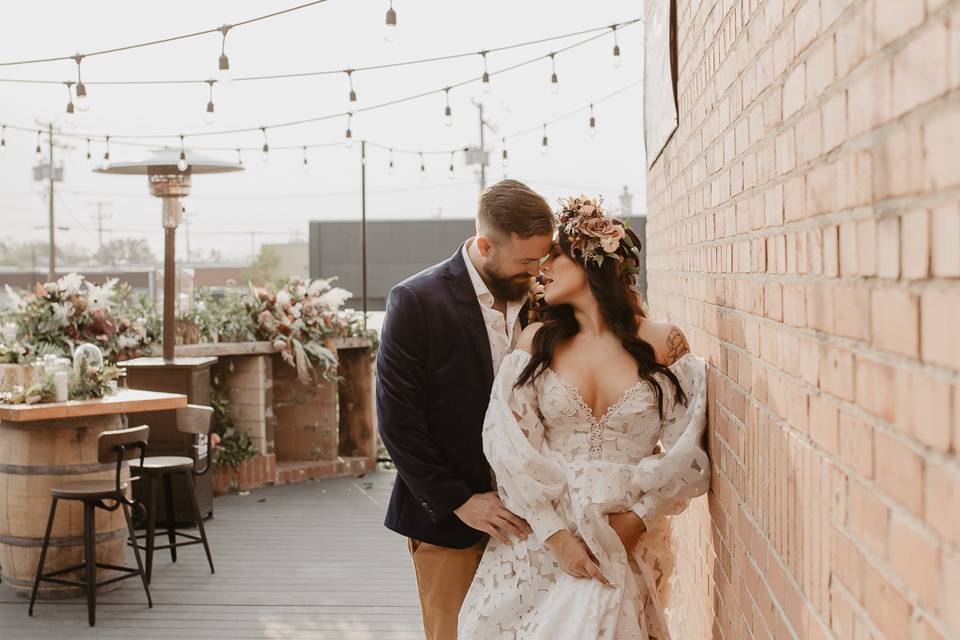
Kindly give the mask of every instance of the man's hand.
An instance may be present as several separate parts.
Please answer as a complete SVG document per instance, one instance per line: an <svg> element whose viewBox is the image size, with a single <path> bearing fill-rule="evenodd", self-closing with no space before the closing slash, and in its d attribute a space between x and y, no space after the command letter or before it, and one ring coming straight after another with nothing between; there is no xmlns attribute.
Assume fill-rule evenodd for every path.
<svg viewBox="0 0 960 640"><path fill-rule="evenodd" d="M567 530L561 530L549 537L546 541L547 548L557 561L563 571L572 576L580 578L593 578L605 585L609 585L609 581L602 573L595 558L583 541L576 537Z"/></svg>
<svg viewBox="0 0 960 640"><path fill-rule="evenodd" d="M641 536L646 530L645 524L641 518L632 511L621 513L613 513L608 516L608 520L610 525L621 540L625 549L629 552L636 546Z"/></svg>
<svg viewBox="0 0 960 640"><path fill-rule="evenodd" d="M472 528L486 533L504 544L512 544L506 535L510 535L519 540L525 540L532 531L527 522L504 507L496 492L476 493L458 508L454 512L463 522Z"/></svg>

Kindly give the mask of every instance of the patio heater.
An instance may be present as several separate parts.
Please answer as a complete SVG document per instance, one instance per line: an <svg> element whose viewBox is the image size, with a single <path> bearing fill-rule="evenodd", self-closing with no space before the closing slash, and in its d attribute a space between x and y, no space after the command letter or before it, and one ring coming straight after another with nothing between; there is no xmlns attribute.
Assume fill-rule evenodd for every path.
<svg viewBox="0 0 960 640"><path fill-rule="evenodd" d="M126 384L131 388L185 394L191 404L209 405L211 400L211 368L217 359L209 356L189 357L175 357L176 330L175 317L176 288L175 247L176 229L183 219L182 198L189 195L193 175L235 172L243 170L241 165L203 156L194 152L168 148L155 151L141 162L117 163L97 169L98 173L122 175L147 175L151 195L162 198L162 223L165 235L162 357L143 357L122 362L127 371ZM196 444L194 436L178 431L175 411L153 412L141 421L151 424L150 445L152 455L192 456ZM159 504L163 504L168 490L173 493L176 506L173 513L160 518L165 524L172 518L178 522L188 522L190 494L184 478L177 477L172 484L159 488ZM201 513L206 517L212 513L212 485L209 473L196 478L197 498ZM142 490L137 482L133 491L136 498ZM131 424L140 424L139 419L130 416Z"/></svg>
<svg viewBox="0 0 960 640"><path fill-rule="evenodd" d="M181 199L190 193L192 175L242 171L243 165L202 156L196 153L169 148L154 151L150 157L138 162L116 163L94 170L99 173L122 175L147 175L151 195L162 198L162 224L165 232L164 247L164 280L162 349L163 359L169 362L174 360L175 342L175 312L176 290L175 246L176 228L182 221L183 210ZM181 171L184 164L186 158L186 169Z"/></svg>

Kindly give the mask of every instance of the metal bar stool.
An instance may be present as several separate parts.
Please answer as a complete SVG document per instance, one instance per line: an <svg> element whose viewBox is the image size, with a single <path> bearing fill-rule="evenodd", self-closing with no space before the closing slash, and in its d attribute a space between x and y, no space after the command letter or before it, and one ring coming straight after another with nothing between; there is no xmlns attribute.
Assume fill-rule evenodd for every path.
<svg viewBox="0 0 960 640"><path fill-rule="evenodd" d="M135 576L140 576L148 601L148 606L152 608L152 600L138 547L133 550L138 568L126 567L96 562L95 543L95 510L99 508L111 512L120 507L124 515L130 540L136 540L130 511L130 507L138 506L138 502L127 499L126 492L130 484L139 478L133 477L121 479L124 461L138 458L142 461L146 452L149 426L140 426L134 428L103 432L98 437L98 460L102 465L116 461L116 473L114 481L106 480L77 481L51 488L52 502L29 605L28 614L32 616L40 582L44 581L84 588L87 600L88 622L91 627L95 626L96 588ZM43 569L59 500L76 500L84 502L84 563L45 574ZM123 575L100 581L96 579L96 568L103 568L121 572ZM58 576L81 569L85 570L81 580L70 580ZM104 501L114 501L109 507Z"/></svg>
<svg viewBox="0 0 960 640"><path fill-rule="evenodd" d="M213 408L206 406L188 405L177 410L177 427L179 431L197 436L193 457L177 456L152 456L141 459L138 467L132 463L131 469L150 479L149 502L147 506L147 531L131 543L146 552L146 583L151 583L154 550L169 548L172 562L177 562L177 547L202 544L212 573L215 569L196 495L194 477L208 473L211 466L211 458L209 450L210 433L212 428ZM174 515L173 488L173 476L183 474L186 480L194 517L194 524L198 527L199 536L177 530ZM158 487L161 480L164 485L165 499L166 529L160 533L167 536L168 544L156 546L156 514L158 507ZM198 471L197 466L202 458L204 467ZM139 540L144 538L147 544L141 545ZM188 540L177 540L178 536Z"/></svg>

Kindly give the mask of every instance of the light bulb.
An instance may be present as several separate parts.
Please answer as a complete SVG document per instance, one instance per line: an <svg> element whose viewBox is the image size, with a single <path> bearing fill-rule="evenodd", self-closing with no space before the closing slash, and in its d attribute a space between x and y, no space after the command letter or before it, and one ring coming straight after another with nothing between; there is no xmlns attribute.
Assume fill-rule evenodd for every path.
<svg viewBox="0 0 960 640"><path fill-rule="evenodd" d="M397 12L393 9L392 5L387 9L384 32L384 38L387 42L391 43L395 42L397 35Z"/></svg>
<svg viewBox="0 0 960 640"><path fill-rule="evenodd" d="M76 89L76 110L80 112L85 112L89 110L89 103L85 86L82 82L78 82Z"/></svg>
<svg viewBox="0 0 960 640"><path fill-rule="evenodd" d="M485 71L482 78L482 90L484 94L489 94L491 90L491 84L488 72Z"/></svg>
<svg viewBox="0 0 960 640"><path fill-rule="evenodd" d="M452 114L450 106L445 107L444 120L444 126L448 127L452 126L453 121L452 120Z"/></svg>
<svg viewBox="0 0 960 640"><path fill-rule="evenodd" d="M558 76L555 72L551 77L551 93L554 95L558 95L560 91L558 80Z"/></svg>
<svg viewBox="0 0 960 640"><path fill-rule="evenodd" d="M420 171L420 178L421 180L425 180L426 176L426 171L425 166L421 160Z"/></svg>
<svg viewBox="0 0 960 640"><path fill-rule="evenodd" d="M38 144L35 150L35 160L37 164L41 163L43 158L42 153L42 151L40 145Z"/></svg>
<svg viewBox="0 0 960 640"><path fill-rule="evenodd" d="M89 169L93 168L94 164L92 157L89 151L88 151L85 157L85 166Z"/></svg>
<svg viewBox="0 0 960 640"><path fill-rule="evenodd" d="M217 81L223 86L229 85L232 81L233 78L228 56L224 53L222 53L219 58L218 63Z"/></svg>
<svg viewBox="0 0 960 640"><path fill-rule="evenodd" d="M548 145L548 140L547 136L543 136L542 143L541 147L540 152L542 156L546 156L548 153L549 148Z"/></svg>
<svg viewBox="0 0 960 640"><path fill-rule="evenodd" d="M177 167L180 172L184 172L188 169L189 165L184 155L182 153L181 156L177 163Z"/></svg>
<svg viewBox="0 0 960 640"><path fill-rule="evenodd" d="M588 134L590 138L595 138L597 134L595 117L591 116L589 121Z"/></svg>
<svg viewBox="0 0 960 640"><path fill-rule="evenodd" d="M215 114L214 103L211 101L209 101L204 116L204 122L208 125L214 124L215 120Z"/></svg>
<svg viewBox="0 0 960 640"><path fill-rule="evenodd" d="M105 157L102 163L101 162L101 167L103 170L107 170L111 167L111 163L108 157Z"/></svg>
<svg viewBox="0 0 960 640"><path fill-rule="evenodd" d="M395 172L395 167L394 162L392 159L389 161L388 168L388 174L393 175Z"/></svg>
<svg viewBox="0 0 960 640"><path fill-rule="evenodd" d="M508 155L506 150L503 150L501 164L503 168L505 168L509 166L509 162Z"/></svg>
<svg viewBox="0 0 960 640"><path fill-rule="evenodd" d="M73 125L76 121L75 105L72 101L68 103L64 119L67 125Z"/></svg>
<svg viewBox="0 0 960 640"><path fill-rule="evenodd" d="M6 154L7 150L7 146L5 138L1 139L0 140L0 154Z"/></svg>
<svg viewBox="0 0 960 640"><path fill-rule="evenodd" d="M454 167L452 164L449 167L447 175L448 179L449 180L453 180L455 176L455 172Z"/></svg>
<svg viewBox="0 0 960 640"><path fill-rule="evenodd" d="M353 141L351 129L347 129L344 144L346 148L351 148L353 145Z"/></svg>
<svg viewBox="0 0 960 640"><path fill-rule="evenodd" d="M620 49L618 44L615 44L613 51L613 66L618 68L622 65L622 61Z"/></svg>
<svg viewBox="0 0 960 640"><path fill-rule="evenodd" d="M303 160L303 169L305 173L309 173L310 168L309 163L307 158L305 157Z"/></svg>
<svg viewBox="0 0 960 640"><path fill-rule="evenodd" d="M261 161L265 163L269 162L269 147L267 143L264 143L261 152Z"/></svg>

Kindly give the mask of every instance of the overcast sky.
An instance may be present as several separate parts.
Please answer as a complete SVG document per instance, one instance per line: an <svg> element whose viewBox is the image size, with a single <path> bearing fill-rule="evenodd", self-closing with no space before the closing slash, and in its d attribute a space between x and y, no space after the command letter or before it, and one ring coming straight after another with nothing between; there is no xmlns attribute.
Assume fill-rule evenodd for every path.
<svg viewBox="0 0 960 640"><path fill-rule="evenodd" d="M493 92L484 96L478 84L452 91L453 126L444 127L442 94L358 115L353 120L353 136L400 148L447 149L477 144L479 123L471 98L482 99L497 133L486 133L491 155L488 183L507 175L527 182L552 202L570 192L602 193L615 205L624 185L634 194L634 213L643 213L645 196L641 89L639 85L596 107L598 137L587 137L588 113L549 126L549 155L540 155L541 130L507 142L511 165L500 167L500 137L536 126L642 79L642 24L621 29L622 67L613 68L609 35L556 56L560 95L549 92L550 66L546 60L492 78ZM397 0L398 38L391 45L382 38L387 0L330 0L326 3L231 31L226 46L234 77L338 69L484 49L630 20L643 14L642 2L621 0L573 3L542 0L487 0L483 1ZM245 152L243 174L195 176L192 195L187 198L191 250L195 259L220 249L225 260L248 260L253 245L307 238L308 220L359 218L359 145L310 150L310 172L303 171L302 151L275 151L265 165L254 152ZM215 90L216 121L211 127L202 122L209 91L205 85L88 86L90 110L80 116L72 131L111 135L185 133L260 126L349 110L346 76L340 75L236 83ZM161 38L239 21L296 4L296 0L169 0L158 2L34 0L9 6L0 25L0 61L64 55ZM94 174L85 164L86 142L69 140L74 149L65 157L65 178L56 201L61 241L96 249L96 202L103 202L105 238L144 237L161 256L160 202L148 195L146 178ZM446 176L450 156L427 156L427 179L420 180L418 158L397 154L395 175L387 174L387 152L371 148L368 167L369 218L473 217L478 193L476 174L457 154L453 181ZM83 62L84 81L215 78L221 36L214 34L143 49L91 58ZM14 240L45 239L47 211L43 184L32 181L36 135L7 130L7 153L0 155L0 217L6 237ZM354 74L359 108L460 82L482 72L479 55L464 59ZM0 82L0 123L32 127L63 115L67 99L65 86ZM268 131L271 147L343 140L345 118ZM72 61L0 68L0 78L75 80L76 66ZM586 38L581 37L489 55L491 72ZM193 139L187 146L259 147L263 141L260 131ZM145 154L145 148L111 145L112 160L137 160ZM103 157L103 142L93 142L93 155ZM185 258L182 226L178 257ZM231 161L236 153L210 153ZM158 142L175 145L176 137Z"/></svg>

